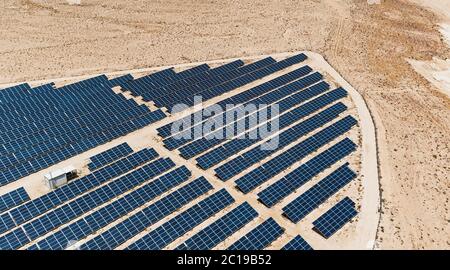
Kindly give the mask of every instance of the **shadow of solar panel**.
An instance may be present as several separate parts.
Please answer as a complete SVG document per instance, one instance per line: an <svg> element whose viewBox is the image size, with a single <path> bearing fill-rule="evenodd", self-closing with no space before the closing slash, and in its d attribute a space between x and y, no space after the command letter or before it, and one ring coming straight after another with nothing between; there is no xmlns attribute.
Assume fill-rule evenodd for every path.
<svg viewBox="0 0 450 270"><path fill-rule="evenodd" d="M295 223L299 221L318 207L352 180L356 178L356 174L348 167L348 163L346 163L320 181L283 208L284 215L289 219Z"/></svg>
<svg viewBox="0 0 450 270"><path fill-rule="evenodd" d="M229 247L226 249L231 250L260 250L265 248L268 246L283 234L284 230L281 226L277 224L273 218L269 218L268 220L259 225L254 229L250 232L241 238Z"/></svg>
<svg viewBox="0 0 450 270"><path fill-rule="evenodd" d="M245 202L223 216L187 240L176 248L176 250L208 250L213 248L221 242L244 226L259 215L247 202Z"/></svg>
<svg viewBox="0 0 450 270"><path fill-rule="evenodd" d="M313 222L314 227L313 229L326 238L328 238L331 236L341 228L354 217L358 214L355 208L355 204L350 198L346 197Z"/></svg>
<svg viewBox="0 0 450 270"><path fill-rule="evenodd" d="M266 206L271 207L284 198L293 192L315 176L338 161L355 151L357 146L350 139L346 138L314 157L294 170L259 193L258 194L259 200Z"/></svg>
<svg viewBox="0 0 450 270"><path fill-rule="evenodd" d="M201 115L201 122L215 116L211 115L204 113L212 110L213 106L219 106L223 108L228 104L237 104L244 103L272 90L306 75L313 70L308 66L304 66L295 70L264 83L228 98L221 101L202 110ZM161 137L166 138L172 135L172 126L175 122L172 122L161 127L157 129L158 133ZM186 123L190 123L185 129L181 129L180 132L182 132L186 129L189 129L194 126L194 113L184 117L177 121ZM197 119L200 115L200 113L196 113Z"/></svg>
<svg viewBox="0 0 450 270"><path fill-rule="evenodd" d="M163 224L127 247L128 250L158 250L162 249L172 242L204 221L233 203L235 201L231 195L224 189L223 189L210 196Z"/></svg>
<svg viewBox="0 0 450 270"><path fill-rule="evenodd" d="M0 197L0 213L2 213L5 211L22 204L23 203L31 199L23 187L20 188L12 191L1 196Z"/></svg>
<svg viewBox="0 0 450 270"><path fill-rule="evenodd" d="M130 146L126 143L121 144L101 153L91 157L91 159L90 157L91 163L88 164L89 169L92 171L102 167L112 162L128 155L132 153L133 151Z"/></svg>
<svg viewBox="0 0 450 270"><path fill-rule="evenodd" d="M283 250L313 250L313 248L299 235L298 235L285 245L282 249Z"/></svg>
<svg viewBox="0 0 450 270"><path fill-rule="evenodd" d="M212 185L204 177L200 177L187 185L177 190L158 201L121 222L82 245L80 249L102 249L112 249L116 248L149 227L162 219L166 216L189 203L200 196L213 189Z"/></svg>

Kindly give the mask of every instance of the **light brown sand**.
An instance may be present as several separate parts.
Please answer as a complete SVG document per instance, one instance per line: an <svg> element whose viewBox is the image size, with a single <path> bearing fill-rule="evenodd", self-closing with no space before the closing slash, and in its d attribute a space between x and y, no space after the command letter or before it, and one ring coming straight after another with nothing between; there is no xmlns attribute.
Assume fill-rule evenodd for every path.
<svg viewBox="0 0 450 270"><path fill-rule="evenodd" d="M375 120L380 155L379 159L382 189L382 212L377 242L378 248L449 248L449 182L450 102L448 98L412 69L406 59L430 60L433 56L446 60L450 55L437 26L441 19L434 14L404 0L386 0L380 5L368 6L365 1L349 0L309 1L259 1L253 0L231 1L154 1L84 0L87 4L81 7L65 5L65 1L21 0L3 0L0 9L0 83L42 79L198 61L288 51L306 50L317 51L363 95Z"/></svg>

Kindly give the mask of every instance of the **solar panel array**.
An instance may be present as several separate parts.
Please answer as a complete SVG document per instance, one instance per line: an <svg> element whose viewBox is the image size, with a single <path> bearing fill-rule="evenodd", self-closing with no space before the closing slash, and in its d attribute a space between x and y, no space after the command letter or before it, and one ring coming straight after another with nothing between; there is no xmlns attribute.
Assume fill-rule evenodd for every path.
<svg viewBox="0 0 450 270"><path fill-rule="evenodd" d="M116 160L128 155L132 153L133 151L130 146L126 143L123 143L106 151L91 157L91 159L90 157L91 163L88 164L89 169L92 171L102 167Z"/></svg>
<svg viewBox="0 0 450 270"><path fill-rule="evenodd" d="M128 74L112 79L103 75L56 88L52 83L32 88L28 83L0 90L0 127L4 130L0 137L0 185L4 185L63 160L162 119L167 115L160 109L154 110L114 92L111 88L118 87L173 113L172 106L179 103L194 106L194 95L200 95L207 100L254 82L266 76L288 68L284 73L200 110L157 129L167 150L176 150L186 160L192 159L202 170L212 169L216 177L233 185L244 194L253 193L266 208L273 207L298 190L302 185L349 156L358 147L346 135L357 123L356 119L347 114L347 106L343 99L349 94L341 87L331 89L331 85L324 81L324 76L307 65L299 65L308 58L303 53L278 61L270 57L249 63L238 60L212 68L205 63L177 73L170 68L138 78ZM287 229L269 216L262 223L257 212L249 202L239 200L239 205L226 189L217 190L217 186L203 176L193 179L191 171L184 165L177 166L170 158L160 157L156 151L150 148L134 152L127 143L123 143L90 158L90 173L40 197L31 200L23 188L0 196L0 249L40 249L53 250L75 248L90 250L135 249L213 249L227 243L229 250L257 250L264 249L277 242ZM356 178L357 174L345 163L282 207L282 215L295 224ZM327 238L356 215L355 204L347 197L313 222L315 230ZM267 138L251 138L250 134L264 124L272 125L275 120L279 122L279 132ZM278 105L279 114L269 116L267 122L254 125L251 121L253 115L270 109L270 105ZM298 234L284 246L283 250L308 250L313 248ZM204 129L212 121L225 122L227 114L232 112L239 116L224 126L214 125L206 135L194 136L196 129ZM209 114L217 104L223 108L228 104L238 105L218 114ZM261 145L277 137L278 146L272 150L262 149ZM255 112L245 113L245 105L264 104ZM245 126L227 139L227 127ZM181 123L179 129L173 133L174 123ZM241 232L244 228L252 228L244 236ZM224 137L211 139L215 134ZM306 162L298 163L308 157Z"/></svg>
<svg viewBox="0 0 450 270"><path fill-rule="evenodd" d="M341 228L354 217L357 215L357 211L355 208L355 204L348 196L343 199L313 222L314 229L326 238L328 238L338 231Z"/></svg>

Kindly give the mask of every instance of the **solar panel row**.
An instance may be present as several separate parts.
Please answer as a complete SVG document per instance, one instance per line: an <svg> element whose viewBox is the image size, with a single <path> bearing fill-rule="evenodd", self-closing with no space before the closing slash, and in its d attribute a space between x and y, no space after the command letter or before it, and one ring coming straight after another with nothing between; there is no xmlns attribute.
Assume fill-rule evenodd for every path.
<svg viewBox="0 0 450 270"><path fill-rule="evenodd" d="M141 87L160 87L169 83L171 82L176 75L175 71L171 68L167 69L165 69L136 79L128 82L123 85L122 88L126 90L130 90L132 93Z"/></svg>
<svg viewBox="0 0 450 270"><path fill-rule="evenodd" d="M283 234L284 230L273 218L269 218L250 232L242 237L229 247L226 249L231 250L261 250L267 247L279 237Z"/></svg>
<svg viewBox="0 0 450 270"><path fill-rule="evenodd" d="M214 149L196 158L198 166L203 169L207 169L221 162L235 154L258 142L263 140L263 138L251 139L246 138L247 133L238 137L227 142L220 147ZM346 91L340 88L339 88L321 96L303 105L294 109L287 113L280 116L278 120L279 122L279 131L291 125L297 121L315 112L321 108L328 105L337 100L347 95ZM345 105L339 103L332 108L338 108L337 111L346 109Z"/></svg>
<svg viewBox="0 0 450 270"><path fill-rule="evenodd" d="M91 159L90 157L91 163L88 164L89 169L92 171L104 166L112 162L128 155L132 153L133 151L130 146L126 143L121 144L101 153L91 157Z"/></svg>
<svg viewBox="0 0 450 270"><path fill-rule="evenodd" d="M313 248L299 235L298 235L294 238L283 247L282 250L313 250Z"/></svg>
<svg viewBox="0 0 450 270"><path fill-rule="evenodd" d="M23 187L20 188L12 191L0 196L0 213L4 213L3 212L19 205L31 199Z"/></svg>
<svg viewBox="0 0 450 270"><path fill-rule="evenodd" d="M350 198L346 197L338 203L317 219L313 222L314 228L312 228L326 238L328 238L338 231L341 228L354 217L357 215L357 211L355 208L355 204Z"/></svg>
<svg viewBox="0 0 450 270"><path fill-rule="evenodd" d="M0 103L8 102L8 101L22 98L27 92L27 91L32 88L26 83L2 89L0 92Z"/></svg>
<svg viewBox="0 0 450 270"><path fill-rule="evenodd" d="M116 248L157 222L163 219L163 218L191 202L200 196L213 189L212 185L203 177L201 177L175 191L163 198L131 216L119 223L98 235L81 246L81 249L95 249L108 250Z"/></svg>
<svg viewBox="0 0 450 270"><path fill-rule="evenodd" d="M142 250L160 250L204 221L233 203L236 200L224 189L223 189L210 196L173 218L153 230L127 247L126 249L131 250L135 249Z"/></svg>
<svg viewBox="0 0 450 270"><path fill-rule="evenodd" d="M302 67L264 83L249 89L245 91L223 100L200 111L186 116L177 121L185 123L189 123L188 124L185 129L182 129L178 132L182 132L186 129L191 129L195 125L199 124L204 121L212 117L215 117L215 115L206 113L213 110L213 108L217 105L222 108L229 104L240 104L254 99L263 94L271 91L281 86L306 75L313 70L308 66L304 66ZM175 122L172 122L161 127L157 129L158 133L161 137L166 138L172 135L172 126ZM221 117L221 115L217 115L217 117ZM196 121L194 124L194 118Z"/></svg>
<svg viewBox="0 0 450 270"><path fill-rule="evenodd" d="M132 211L166 192L180 184L187 181L191 174L184 166L168 173L136 190L105 206L93 212L79 220L45 238L29 249L36 249L53 250L66 248L67 244L71 240L79 241L91 234L123 217ZM198 196L211 188L207 181L196 181L184 187L190 194L191 198ZM75 235L72 232L78 227L84 228ZM168 209L160 209L164 212L174 206L167 204ZM177 195L185 195L178 192ZM177 203L174 200L173 205Z"/></svg>
<svg viewBox="0 0 450 270"><path fill-rule="evenodd" d="M220 166L215 169L216 174L221 180L226 181L243 171L247 168L285 147L294 142L303 136L321 127L325 124L339 116L339 114L345 111L346 107L341 105L336 105L325 110L316 115L293 126L277 135L278 136L277 147L272 149L265 149L258 145L246 152ZM315 149L319 148L321 144L316 142L316 141L332 134L335 136L341 135L334 132L334 128L330 127L306 139L287 151L277 159L282 163L284 162L281 160L289 156L291 162L295 162L300 158L310 153ZM319 141L323 144L330 140L326 140L324 141ZM300 152L294 152L301 148Z"/></svg>
<svg viewBox="0 0 450 270"><path fill-rule="evenodd" d="M284 215L294 223L298 222L337 192L357 176L348 166L348 162L333 172L306 191L283 208Z"/></svg>
<svg viewBox="0 0 450 270"><path fill-rule="evenodd" d="M88 190L108 181L109 180L127 172L142 164L146 163L158 156L157 152L152 149L144 149L101 169L81 178L71 181L66 185L42 196L28 202L5 213L0 216L0 233L6 232L14 227L34 218L67 201L74 198Z"/></svg>
<svg viewBox="0 0 450 270"><path fill-rule="evenodd" d="M282 104L292 103L291 99L295 99L295 97L285 98L288 96L302 89L307 86L317 82L321 79L321 75L317 73L310 76L308 76L300 80L289 84L259 97L251 102L252 105L259 106L258 109L262 111L263 110L262 105L269 105L278 102L280 113L289 108L290 107ZM201 124L204 131L206 126L208 126L212 123L223 123L227 125L240 122L247 123L251 115L246 114L244 106L249 104L247 103L243 104L243 105L229 110L217 117L216 116ZM200 127L196 126L177 134L177 136L168 138L163 141L167 149L172 150L200 138L196 138L194 130ZM217 125L213 131L214 132L225 133L226 126L222 125ZM235 115L235 114L244 116L239 119L234 118L232 123L227 118L229 114Z"/></svg>
<svg viewBox="0 0 450 270"><path fill-rule="evenodd" d="M341 159L353 152L356 148L356 146L350 139L346 138L311 159L282 178L259 193L258 194L259 200L266 206L271 207L284 198L293 192L315 176Z"/></svg>

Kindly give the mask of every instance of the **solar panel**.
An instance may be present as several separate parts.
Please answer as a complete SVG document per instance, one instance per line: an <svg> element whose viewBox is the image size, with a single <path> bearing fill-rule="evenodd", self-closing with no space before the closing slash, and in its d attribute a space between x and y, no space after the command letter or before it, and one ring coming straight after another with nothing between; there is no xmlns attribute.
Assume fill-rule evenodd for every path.
<svg viewBox="0 0 450 270"><path fill-rule="evenodd" d="M252 88L228 98L221 101L204 109L198 113L195 112L196 116L201 116L201 122L215 116L206 114L203 112L210 111L213 107L218 105L222 107L227 104L238 104L246 102L274 89L306 75L313 70L308 66L304 66L295 70ZM161 127L157 129L159 135L164 138L168 137L172 135L172 126L174 122L172 122ZM197 123L193 123L194 114L189 115L184 117L177 121L183 122L190 123L190 126L186 128L186 129L190 129L190 127ZM183 129L179 132L183 132L185 129Z"/></svg>
<svg viewBox="0 0 450 270"><path fill-rule="evenodd" d="M320 181L283 208L284 215L296 224L299 221L338 191L356 177L356 174L348 166L348 162Z"/></svg>
<svg viewBox="0 0 450 270"><path fill-rule="evenodd" d="M350 139L346 138L311 159L282 178L259 193L258 194L259 200L264 204L269 207L273 206L282 199L293 192L305 183L324 170L351 153L356 150L356 145Z"/></svg>
<svg viewBox="0 0 450 270"><path fill-rule="evenodd" d="M247 202L243 203L217 220L190 238L175 249L180 250L208 250L213 248L221 242L244 226L259 215Z"/></svg>
<svg viewBox="0 0 450 270"><path fill-rule="evenodd" d="M166 216L204 194L213 188L211 184L203 177L200 177L187 185L177 190L151 205L133 215L107 230L98 235L94 238L88 241L79 248L83 249L114 249L144 230L162 219Z"/></svg>
<svg viewBox="0 0 450 270"><path fill-rule="evenodd" d="M312 228L326 238L328 238L341 228L354 217L358 214L355 208L355 204L350 198L346 197L313 222L314 228Z"/></svg>
<svg viewBox="0 0 450 270"><path fill-rule="evenodd" d="M254 229L250 232L241 238L229 247L226 249L231 250L260 250L265 248L268 246L279 237L283 234L284 230L281 226L277 224L273 218L269 218L269 219L259 225Z"/></svg>
<svg viewBox="0 0 450 270"><path fill-rule="evenodd" d="M299 235L298 235L285 245L282 249L283 250L313 250L313 248Z"/></svg>
<svg viewBox="0 0 450 270"><path fill-rule="evenodd" d="M91 163L88 164L89 169L92 171L104 166L118 159L128 155L132 153L133 151L130 146L126 143L121 144L101 153L91 157L91 159L90 157Z"/></svg>
<svg viewBox="0 0 450 270"><path fill-rule="evenodd" d="M233 203L234 201L233 197L224 189L223 189L203 200L160 226L130 245L125 249L132 250L158 250L162 249L172 242L192 229L213 215L217 213Z"/></svg>
<svg viewBox="0 0 450 270"><path fill-rule="evenodd" d="M4 213L3 212L19 205L31 199L23 187L20 188L12 191L8 193L1 196L0 197L0 213Z"/></svg>

